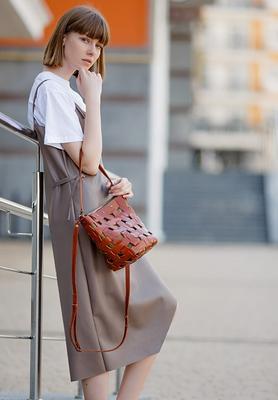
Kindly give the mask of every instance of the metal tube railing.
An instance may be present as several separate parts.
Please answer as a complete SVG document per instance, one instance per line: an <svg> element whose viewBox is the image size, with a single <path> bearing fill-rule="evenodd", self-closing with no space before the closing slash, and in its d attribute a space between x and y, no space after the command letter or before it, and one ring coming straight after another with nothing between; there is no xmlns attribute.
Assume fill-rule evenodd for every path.
<svg viewBox="0 0 278 400"><path fill-rule="evenodd" d="M43 212L43 204L44 174L41 170L41 154L39 144L35 132L25 127L20 123L0 112L0 126L6 130L11 132L20 138L36 145L36 170L33 174L32 195L32 207L30 208L6 199L0 197L0 210L6 213L7 217L7 231L10 236L31 236L32 240L32 268L31 272L10 267L0 266L0 271L6 271L30 275L32 280L31 285L31 335L14 335L8 334L0 335L0 338L17 339L31 339L30 354L30 373L29 400L41 400L41 340L65 340L65 337L42 337L42 278L57 279L55 276L46 275L42 273L43 249L43 226L48 224L48 215ZM32 221L32 233L11 232L10 225L10 215L12 214ZM116 369L116 387L113 396L117 394L119 389L121 369ZM78 388L75 398L83 398L81 382L78 380Z"/></svg>
<svg viewBox="0 0 278 400"><path fill-rule="evenodd" d="M32 304L35 304L31 310L31 321L36 321L31 324L31 335L22 335L0 334L0 338L11 339L27 339L31 340L30 369L30 390L29 399L41 399L41 375L40 371L41 355L41 346L35 341L36 335L41 344L41 340L47 340L64 341L66 337L42 336L41 329L41 314L42 316L41 308L42 304L41 291L42 284L40 279L39 283L35 282L32 282ZM13 236L19 233L10 233L10 214L18 216L27 219L32 220L35 207L37 206L32 201L33 209L0 197L0 210L5 212L8 216L8 233ZM36 253L41 253L41 259L42 261L42 248L40 249L32 244L32 266L32 271L26 271L19 269L0 265L0 270L30 275L33 277L39 275L44 278L57 280L58 277L42 273L42 269L38 269L39 268L35 263L36 259ZM78 389L75 398L83 398L81 382L78 382ZM45 212L39 219L44 225L48 225L48 216ZM33 226L32 231L32 238L40 235L35 235L36 230ZM20 233L23 235L29 235L29 233ZM40 294L36 291L40 289Z"/></svg>
<svg viewBox="0 0 278 400"><path fill-rule="evenodd" d="M31 333L33 345L31 346L30 363L30 371L34 371L30 376L30 400L36 399L40 399L41 395L41 348L42 326L42 282L43 238L43 173L38 169L33 177L32 204L33 211L32 226L32 273L33 271L31 290ZM38 147L37 152L37 166L40 166L40 150Z"/></svg>

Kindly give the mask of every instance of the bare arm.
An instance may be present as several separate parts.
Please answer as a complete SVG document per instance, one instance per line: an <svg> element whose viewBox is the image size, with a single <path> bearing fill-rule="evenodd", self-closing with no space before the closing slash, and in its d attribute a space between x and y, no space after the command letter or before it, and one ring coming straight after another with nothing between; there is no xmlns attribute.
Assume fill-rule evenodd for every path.
<svg viewBox="0 0 278 400"><path fill-rule="evenodd" d="M77 81L77 86L86 103L86 115L85 120L83 141L75 142L63 143L62 146L79 168L79 154L82 145L83 156L82 161L82 171L93 176L97 174L102 152L102 139L101 124L100 99L102 80L101 75L82 69L80 69ZM107 171L112 180L114 185L108 190L115 195L122 195L125 197L132 197L133 193L131 188L132 186L127 178L122 178L108 170ZM107 183L108 187L110 184L108 181Z"/></svg>
<svg viewBox="0 0 278 400"><path fill-rule="evenodd" d="M82 171L91 175L96 175L100 161L102 152L101 114L100 107L101 100L100 97L102 81L100 74L97 74L81 69L77 80L77 85L83 95L86 105L86 111L83 142L76 142L64 143L63 147L78 167L79 165L79 156L81 145L83 154L82 159Z"/></svg>
<svg viewBox="0 0 278 400"><path fill-rule="evenodd" d="M82 171L88 174L93 175L97 173L102 151L102 142L101 123L100 102L90 98L86 98L86 113L84 129L84 133L83 142L82 141L66 143L62 143L62 145L65 150L73 160L78 167L79 165L79 153L82 145L83 156L82 157Z"/></svg>
<svg viewBox="0 0 278 400"><path fill-rule="evenodd" d="M102 151L102 140L101 123L100 100L96 101L93 97L88 96L86 99L86 113L84 131L84 135L82 147L83 155L83 164L85 169L87 169L94 176L97 172L101 157Z"/></svg>

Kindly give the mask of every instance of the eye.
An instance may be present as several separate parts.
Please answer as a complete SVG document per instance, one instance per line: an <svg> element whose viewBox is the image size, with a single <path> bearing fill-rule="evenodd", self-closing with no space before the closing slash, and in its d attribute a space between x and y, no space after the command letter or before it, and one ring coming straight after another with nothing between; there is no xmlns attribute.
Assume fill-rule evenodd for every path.
<svg viewBox="0 0 278 400"><path fill-rule="evenodd" d="M85 37L81 37L81 40L84 42L88 43L89 41L89 39Z"/></svg>

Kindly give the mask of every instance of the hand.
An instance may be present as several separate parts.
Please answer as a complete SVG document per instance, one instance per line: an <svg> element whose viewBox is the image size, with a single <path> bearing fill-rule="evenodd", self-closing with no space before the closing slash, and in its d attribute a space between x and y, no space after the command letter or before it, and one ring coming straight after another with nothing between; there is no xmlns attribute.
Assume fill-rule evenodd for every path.
<svg viewBox="0 0 278 400"><path fill-rule="evenodd" d="M76 82L77 88L81 95L84 99L88 98L89 95L92 100L92 98L98 101L100 100L100 98L102 90L102 78L100 73L96 73L92 71L92 72L84 68L80 68L79 71L78 78L77 76Z"/></svg>
<svg viewBox="0 0 278 400"><path fill-rule="evenodd" d="M112 187L110 182L108 182L106 186L109 187L110 187L109 192L111 194L115 195L115 196L119 195L123 195L124 198L129 198L134 196L132 189L132 185L130 181L126 178L125 177L121 178L112 178L113 185Z"/></svg>

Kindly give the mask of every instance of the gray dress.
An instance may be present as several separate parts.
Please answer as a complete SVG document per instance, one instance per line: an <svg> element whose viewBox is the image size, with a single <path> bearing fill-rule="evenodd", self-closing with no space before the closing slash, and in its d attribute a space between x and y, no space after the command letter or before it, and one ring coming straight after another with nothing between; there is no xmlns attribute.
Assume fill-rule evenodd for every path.
<svg viewBox="0 0 278 400"><path fill-rule="evenodd" d="M64 150L44 144L44 128L34 118L34 129L37 135L42 153L45 175L46 210L49 218L49 226L53 251L63 322L71 381L79 380L97 375L129 364L159 352L164 341L177 307L177 300L162 281L145 256L144 256L130 266L131 288L129 308L129 325L126 339L122 345L114 351L105 353L97 352L77 352L71 342L69 332L72 300L71 267L72 238L74 222L78 217L80 209L79 196L79 169ZM107 268L103 254L99 252L94 243L80 226L77 264L77 282L79 307L77 325L78 339L82 348L109 349L117 345L121 340L124 329L125 269L114 272ZM113 194L108 194L106 186L107 178L99 171L95 176L86 174L83 180L84 196L84 212L91 211L111 198ZM76 103L76 110L83 132L84 128L85 112ZM36 88L33 103L37 97L37 90L44 80Z"/></svg>

